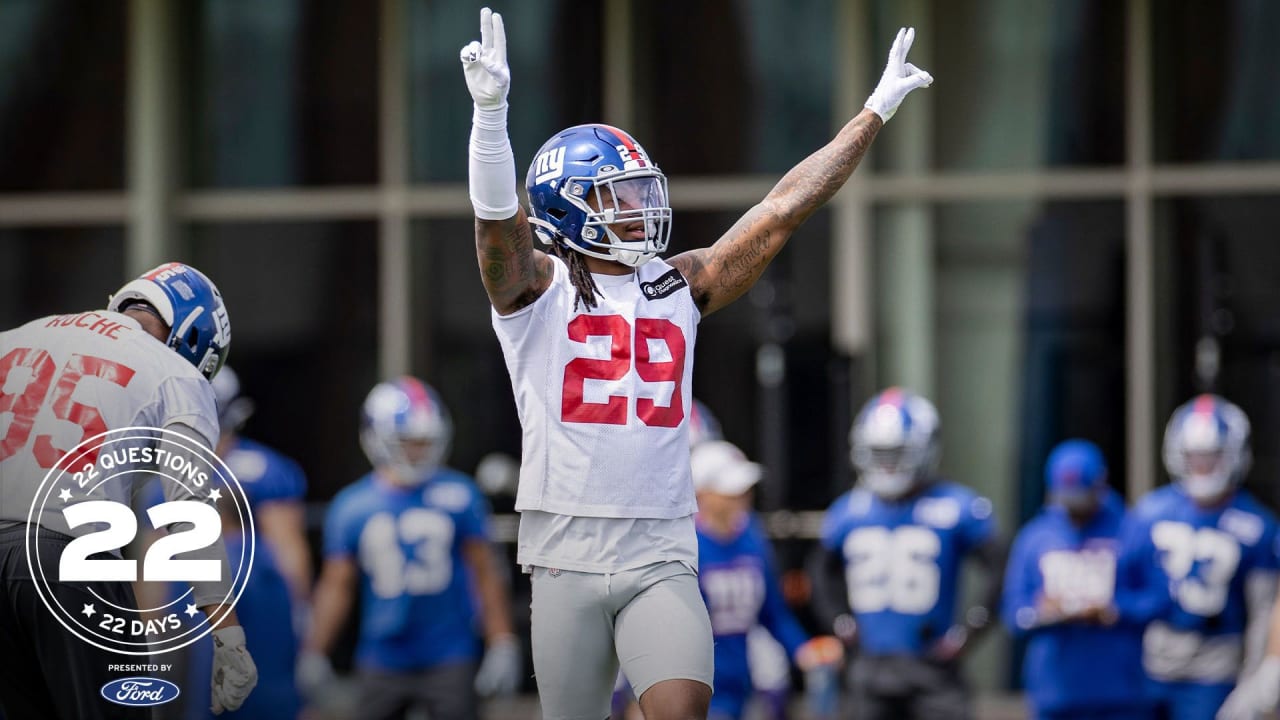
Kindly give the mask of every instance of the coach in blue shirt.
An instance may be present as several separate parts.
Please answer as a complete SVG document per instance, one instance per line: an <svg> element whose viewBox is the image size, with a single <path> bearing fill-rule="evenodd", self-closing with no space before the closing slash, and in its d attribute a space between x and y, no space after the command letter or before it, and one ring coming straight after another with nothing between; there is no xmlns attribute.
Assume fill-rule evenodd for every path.
<svg viewBox="0 0 1280 720"><path fill-rule="evenodd" d="M1014 635L1028 638L1022 674L1034 718L1146 719L1153 715L1145 696L1141 656L1142 626L1122 620L1115 603L1116 572L1120 529L1125 512L1122 500L1106 484L1107 469L1100 450L1085 440L1069 440L1058 445L1049 456L1045 472L1048 495L1046 507L1017 534L1007 566L1001 616Z"/></svg>

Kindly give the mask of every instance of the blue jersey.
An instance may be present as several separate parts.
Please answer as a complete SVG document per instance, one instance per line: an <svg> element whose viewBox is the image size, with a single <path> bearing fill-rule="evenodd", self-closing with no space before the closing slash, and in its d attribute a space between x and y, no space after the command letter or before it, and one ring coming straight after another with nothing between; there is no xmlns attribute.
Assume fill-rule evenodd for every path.
<svg viewBox="0 0 1280 720"><path fill-rule="evenodd" d="M1250 617L1246 599L1246 579L1255 572L1273 572L1277 569L1276 522L1272 514L1243 489L1236 491L1227 503L1213 508L1200 508L1174 484L1152 491L1136 505L1123 532L1119 580L1133 598L1126 606L1133 617L1150 621L1144 641L1144 663L1153 678L1167 681L1182 680L1207 684L1232 684L1239 669L1243 633Z"/></svg>
<svg viewBox="0 0 1280 720"><path fill-rule="evenodd" d="M292 460L275 450L252 440L237 436L233 445L222 458L241 485L252 507L256 509L261 503L275 501L301 501L306 494L306 480L301 468Z"/></svg>
<svg viewBox="0 0 1280 720"><path fill-rule="evenodd" d="M325 557L351 557L361 569L361 619L355 658L357 667L396 671L428 668L445 662L476 660L481 650L469 575L465 569L463 547L469 540L487 540L487 505L468 476L445 468L419 487L397 487L368 475L337 494L326 518L324 538Z"/></svg>
<svg viewBox="0 0 1280 720"><path fill-rule="evenodd" d="M966 554L993 538L996 530L990 501L962 486L947 482L936 482L909 499L890 503L862 488L856 488L836 499L823 521L822 542L827 549L840 552L845 560L850 609L859 626L860 650L870 655L922 655L930 643L941 637L954 622L961 567Z"/></svg>
<svg viewBox="0 0 1280 720"><path fill-rule="evenodd" d="M714 639L714 690L712 703L724 705L716 709L736 717L749 696L752 688L747 656L747 632L756 625L764 626L784 647L791 658L808 637L783 600L771 547L756 517L752 514L737 534L729 538L714 537L699 525L697 531L699 558L699 583L709 613Z"/></svg>
<svg viewBox="0 0 1280 720"><path fill-rule="evenodd" d="M1110 492L1101 508L1089 522L1077 528L1062 507L1049 506L1025 525L1014 540L1006 570L1001 611L1005 623L1015 636L1028 636L1022 676L1032 706L1040 713L1070 714L1146 705L1141 661L1142 625L1125 623L1110 627L1078 622L1041 625L1036 613L1038 600L1045 596L1066 610L1114 606L1120 528L1125 515L1122 499Z"/></svg>

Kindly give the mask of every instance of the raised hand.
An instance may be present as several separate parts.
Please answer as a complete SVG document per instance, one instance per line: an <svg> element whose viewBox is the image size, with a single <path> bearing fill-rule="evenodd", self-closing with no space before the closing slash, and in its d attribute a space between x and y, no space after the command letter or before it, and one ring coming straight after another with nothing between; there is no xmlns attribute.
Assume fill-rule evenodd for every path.
<svg viewBox="0 0 1280 720"><path fill-rule="evenodd" d="M907 54L914 40L915 34L914 28L900 28L890 50L887 64L879 84L865 103L865 107L872 110L885 122L891 118L907 94L918 88L929 86L933 81L932 76L927 72L906 61Z"/></svg>
<svg viewBox="0 0 1280 720"><path fill-rule="evenodd" d="M467 85L476 107L483 109L497 108L505 104L510 84L510 73L507 60L505 29L501 15L486 8L481 9L481 40L471 42L461 49L460 56Z"/></svg>

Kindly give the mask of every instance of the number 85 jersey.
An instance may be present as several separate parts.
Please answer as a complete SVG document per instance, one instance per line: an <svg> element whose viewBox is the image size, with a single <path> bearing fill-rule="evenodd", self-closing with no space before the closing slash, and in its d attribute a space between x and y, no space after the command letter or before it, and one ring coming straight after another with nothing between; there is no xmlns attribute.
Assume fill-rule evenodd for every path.
<svg viewBox="0 0 1280 720"><path fill-rule="evenodd" d="M532 304L505 317L494 311L493 324L504 353L523 430L522 460L516 508L582 517L674 519L688 516L696 510L690 473L688 417L692 402L690 387L696 330L700 316L684 278L673 267L656 258L625 275L592 275L600 290L597 308L575 307L576 294L563 261L553 257L554 277L548 289Z"/></svg>
<svg viewBox="0 0 1280 720"><path fill-rule="evenodd" d="M888 502L862 488L856 488L837 499L824 517L821 540L825 548L843 555L849 606L858 625L860 650L870 655L922 655L930 643L940 638L955 621L960 572L965 556L995 536L996 529L990 501L962 486L944 481L927 486L919 495L897 502Z"/></svg>

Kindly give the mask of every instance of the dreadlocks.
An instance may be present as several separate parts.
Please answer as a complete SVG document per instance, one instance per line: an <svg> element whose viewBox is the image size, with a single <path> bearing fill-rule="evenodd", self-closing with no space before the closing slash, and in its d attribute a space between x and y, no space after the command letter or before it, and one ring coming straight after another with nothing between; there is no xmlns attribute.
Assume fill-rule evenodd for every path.
<svg viewBox="0 0 1280 720"><path fill-rule="evenodd" d="M598 304L596 298L599 290L586 264L585 256L581 253L568 248L563 240L558 238L551 243L555 255L564 261L569 270L570 280L576 291L574 310L577 311L579 304L589 310L596 308Z"/></svg>

